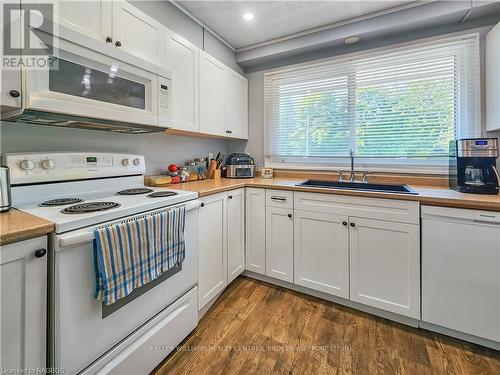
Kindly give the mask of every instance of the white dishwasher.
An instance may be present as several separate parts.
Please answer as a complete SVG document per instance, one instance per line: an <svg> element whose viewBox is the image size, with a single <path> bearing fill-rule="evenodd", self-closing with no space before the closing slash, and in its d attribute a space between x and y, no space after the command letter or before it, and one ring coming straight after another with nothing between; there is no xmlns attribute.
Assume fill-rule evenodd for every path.
<svg viewBox="0 0 500 375"><path fill-rule="evenodd" d="M422 320L428 323L484 339L500 342L500 212L496 212L423 206L422 211Z"/></svg>

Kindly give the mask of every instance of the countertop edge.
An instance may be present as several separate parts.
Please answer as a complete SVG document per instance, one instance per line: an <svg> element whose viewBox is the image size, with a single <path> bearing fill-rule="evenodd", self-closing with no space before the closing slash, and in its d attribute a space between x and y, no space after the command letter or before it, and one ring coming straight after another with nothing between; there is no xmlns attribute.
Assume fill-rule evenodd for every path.
<svg viewBox="0 0 500 375"><path fill-rule="evenodd" d="M0 215L6 214L10 217L2 217L1 220L8 220L13 222L12 226L17 227L16 220L21 220L23 223L19 228L10 229L2 228L2 232L0 234L0 246L3 246L22 241L47 235L55 231L55 225L54 223L38 217L13 208L9 211ZM24 220L32 220L36 222L32 225L24 223ZM19 218L16 217L12 218L12 216L19 216Z"/></svg>

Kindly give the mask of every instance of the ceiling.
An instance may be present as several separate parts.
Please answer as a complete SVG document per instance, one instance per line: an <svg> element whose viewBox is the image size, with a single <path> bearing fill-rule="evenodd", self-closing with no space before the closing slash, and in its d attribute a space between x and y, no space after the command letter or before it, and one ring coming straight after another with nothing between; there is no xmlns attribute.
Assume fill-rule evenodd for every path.
<svg viewBox="0 0 500 375"><path fill-rule="evenodd" d="M411 6L423 2L415 0L363 0L285 1L236 1L214 1L210 0L200 1L185 0L176 2L223 38L236 49L242 48L309 30L379 13L399 9L403 6ZM246 12L254 12L255 18L251 21L245 21L242 16Z"/></svg>

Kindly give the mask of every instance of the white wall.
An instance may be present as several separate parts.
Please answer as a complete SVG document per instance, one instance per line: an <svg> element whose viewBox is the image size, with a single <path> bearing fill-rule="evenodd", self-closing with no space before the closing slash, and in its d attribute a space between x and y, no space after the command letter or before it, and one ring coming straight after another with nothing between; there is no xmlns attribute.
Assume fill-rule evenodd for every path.
<svg viewBox="0 0 500 375"><path fill-rule="evenodd" d="M227 142L222 140L184 137L165 135L161 133L156 133L141 135L134 135L118 134L99 131L74 129L64 129L41 125L35 125L1 122L0 127L0 153L13 152L58 151L94 151L127 153L145 155L147 174L156 174L164 171L169 164L173 163L182 165L187 160L196 157L206 157L208 153L227 152Z"/></svg>

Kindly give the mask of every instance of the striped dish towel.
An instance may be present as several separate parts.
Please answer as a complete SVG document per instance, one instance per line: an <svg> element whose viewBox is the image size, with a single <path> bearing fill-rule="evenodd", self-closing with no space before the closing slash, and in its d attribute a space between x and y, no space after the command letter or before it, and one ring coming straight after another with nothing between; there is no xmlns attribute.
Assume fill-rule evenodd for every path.
<svg viewBox="0 0 500 375"><path fill-rule="evenodd" d="M94 252L96 279L96 293L95 297L106 305L110 305L129 294L134 290L152 281L168 270L182 263L185 257L185 247L184 232L186 211L184 206L166 211L145 216L137 219L95 229Z"/></svg>

